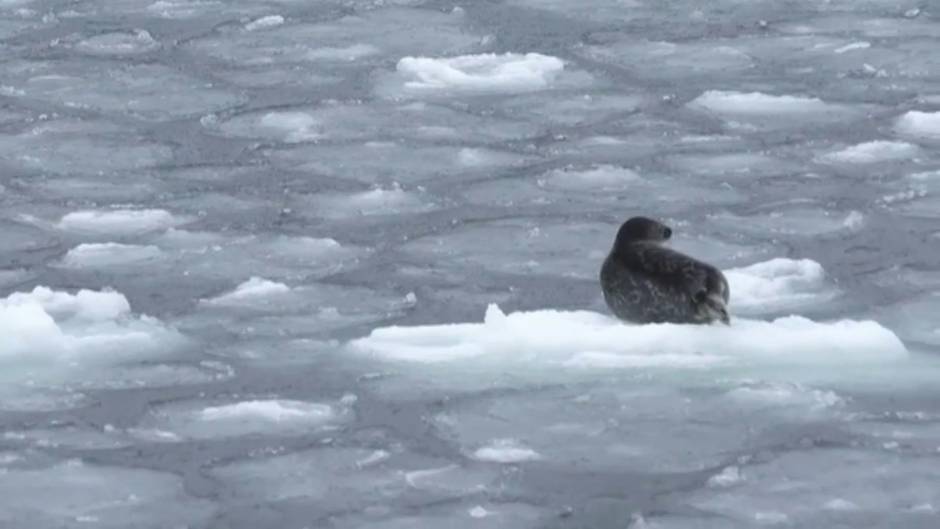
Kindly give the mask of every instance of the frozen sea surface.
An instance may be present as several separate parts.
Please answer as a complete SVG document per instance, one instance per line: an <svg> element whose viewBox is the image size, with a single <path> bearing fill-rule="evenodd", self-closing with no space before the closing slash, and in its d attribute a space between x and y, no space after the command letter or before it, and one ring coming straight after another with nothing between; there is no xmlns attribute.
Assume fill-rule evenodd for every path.
<svg viewBox="0 0 940 529"><path fill-rule="evenodd" d="M940 5L915 0L500 0L485 2L438 0L0 0L0 495L0 526L20 528L559 529L940 528L940 87ZM721 267L731 284L732 326L625 325L609 317L596 278L620 222L637 213L659 217L674 228L672 246Z"/></svg>

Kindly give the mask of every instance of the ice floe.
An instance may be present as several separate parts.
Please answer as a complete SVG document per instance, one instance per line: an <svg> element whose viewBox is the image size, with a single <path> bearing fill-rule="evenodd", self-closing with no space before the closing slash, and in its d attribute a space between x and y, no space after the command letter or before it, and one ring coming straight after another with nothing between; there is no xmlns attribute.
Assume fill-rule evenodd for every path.
<svg viewBox="0 0 940 529"><path fill-rule="evenodd" d="M910 143L897 141L876 140L855 145L821 156L821 160L825 162L834 163L864 164L895 161L910 160L917 158L922 153L919 147Z"/></svg>
<svg viewBox="0 0 940 529"><path fill-rule="evenodd" d="M490 53L439 58L429 57L404 57L398 61L395 73L387 75L379 83L379 92L394 97L416 95L483 93L516 93L543 90L560 84L571 85L579 81L577 74L565 71L565 62L558 58L537 53L516 53L494 54ZM590 79L583 73L581 81L585 82Z"/></svg>
<svg viewBox="0 0 940 529"><path fill-rule="evenodd" d="M177 217L165 210L159 209L117 209L109 210L101 209L99 210L80 210L66 214L56 225L59 229L83 234L106 235L137 235L150 232L159 231L185 223L188 219Z"/></svg>
<svg viewBox="0 0 940 529"><path fill-rule="evenodd" d="M903 135L918 138L935 140L940 139L940 112L909 111L899 118L896 123L895 127L898 132Z"/></svg>
<svg viewBox="0 0 940 529"><path fill-rule="evenodd" d="M353 350L388 360L427 363L465 361L557 364L571 367L602 368L672 367L683 368L730 364L768 363L791 364L842 364L848 362L894 362L907 356L905 347L895 334L873 321L853 321L815 322L799 316L791 316L769 321L734 319L729 327L666 324L630 325L596 312L544 310L505 314L495 305L489 305L483 322L406 327L394 326L375 329L368 336L349 342Z"/></svg>
<svg viewBox="0 0 940 529"><path fill-rule="evenodd" d="M55 360L66 358L80 362L115 356L131 358L154 353L166 348L178 340L179 336L156 320L146 316L134 316L126 298L118 292L82 290L72 294L40 286L29 292L18 292L0 300L0 334L5 338L0 344L0 358L28 361L40 359Z"/></svg>

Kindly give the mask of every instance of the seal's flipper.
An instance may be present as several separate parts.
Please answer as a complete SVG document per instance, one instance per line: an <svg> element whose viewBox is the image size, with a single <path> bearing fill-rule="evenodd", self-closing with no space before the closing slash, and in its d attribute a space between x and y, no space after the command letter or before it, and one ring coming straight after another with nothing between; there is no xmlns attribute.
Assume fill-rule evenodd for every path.
<svg viewBox="0 0 940 529"><path fill-rule="evenodd" d="M704 300L701 304L704 313L708 315L710 320L717 320L727 325L730 325L730 319L725 301L721 295L717 293L704 295Z"/></svg>

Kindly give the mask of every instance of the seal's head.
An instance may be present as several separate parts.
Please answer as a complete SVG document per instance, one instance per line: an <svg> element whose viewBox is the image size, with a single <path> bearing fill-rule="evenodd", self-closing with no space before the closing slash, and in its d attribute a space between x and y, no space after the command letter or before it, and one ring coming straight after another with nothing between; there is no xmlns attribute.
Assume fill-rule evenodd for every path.
<svg viewBox="0 0 940 529"><path fill-rule="evenodd" d="M668 240L672 234L671 228L655 220L645 217L632 217L623 223L618 231L615 243L615 248L622 248L632 243L639 242L662 242Z"/></svg>

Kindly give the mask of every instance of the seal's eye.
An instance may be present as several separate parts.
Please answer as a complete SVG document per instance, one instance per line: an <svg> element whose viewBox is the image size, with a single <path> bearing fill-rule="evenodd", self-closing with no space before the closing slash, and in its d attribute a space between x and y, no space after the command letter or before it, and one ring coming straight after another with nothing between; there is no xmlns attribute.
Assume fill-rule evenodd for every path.
<svg viewBox="0 0 940 529"><path fill-rule="evenodd" d="M670 238L672 234L672 230L670 228L666 227L663 230L663 237L664 239L668 239Z"/></svg>

